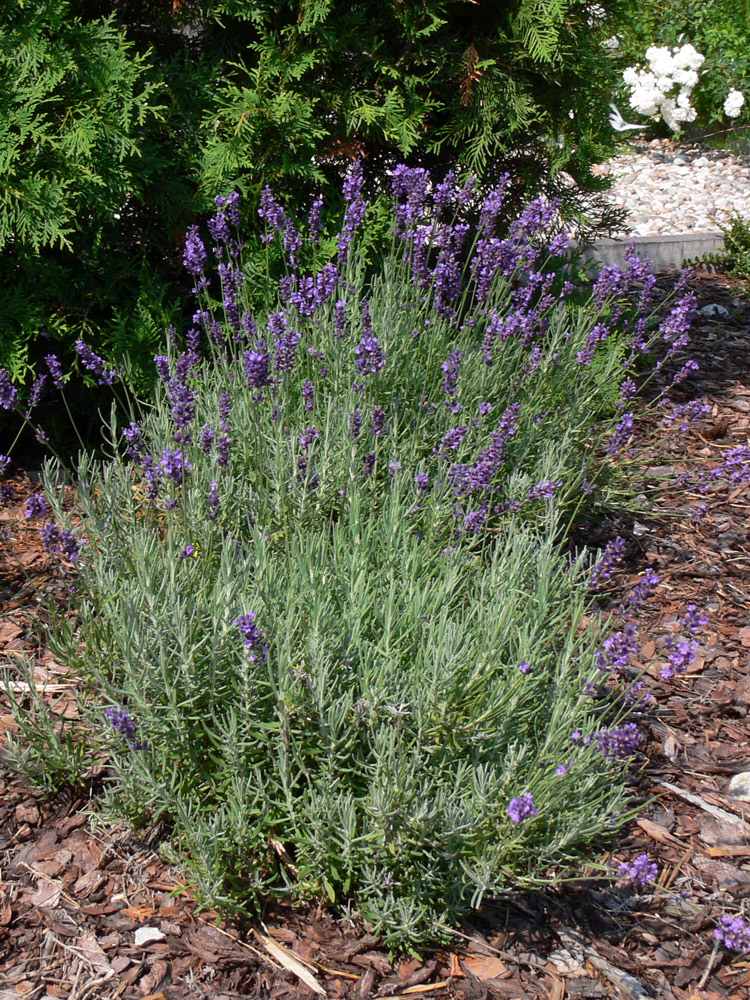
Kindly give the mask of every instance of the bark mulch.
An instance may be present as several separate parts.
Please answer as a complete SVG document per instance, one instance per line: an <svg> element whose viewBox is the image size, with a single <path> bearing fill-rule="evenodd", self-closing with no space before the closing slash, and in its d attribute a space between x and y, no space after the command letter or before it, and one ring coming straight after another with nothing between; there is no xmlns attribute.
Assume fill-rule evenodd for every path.
<svg viewBox="0 0 750 1000"><path fill-rule="evenodd" d="M447 945L425 950L419 957L393 956L359 926L333 920L325 910L269 909L262 925L239 924L211 912L198 913L192 895L158 851L158 829L136 835L124 828L91 824L96 791L44 801L0 763L0 1000L147 998L151 1000L328 997L361 1000L389 997L480 1000L499 998L665 997L680 1000L746 999L750 994L750 957L715 946L712 931L722 914L750 913L750 803L727 794L732 775L750 769L750 492L746 484L718 483L708 492L674 486L674 471L711 469L729 448L750 444L750 301L737 280L696 270L691 280L702 304L718 303L730 310L728 319L698 318L690 350L702 369L683 386L683 400L704 398L712 413L684 431L655 420L633 442L648 465L642 484L648 515L596 528L603 539L619 533L629 541L627 559L601 602L615 607L647 566L656 570L662 580L655 596L634 615L641 641L645 683L655 701L640 717L645 736L635 781L644 808L605 860L613 866L647 852L659 865L658 885L642 890L593 878L488 906ZM36 657L36 677L70 714L76 713L65 670L33 635L51 595L63 607L70 581L39 547L37 530L22 517L23 501L39 486L22 473L10 481L16 498L0 512L0 528L6 543L0 557L0 654L7 660L24 654ZM683 676L661 680L663 641L690 602L709 615L698 659ZM14 729L7 702L0 700L0 736Z"/></svg>

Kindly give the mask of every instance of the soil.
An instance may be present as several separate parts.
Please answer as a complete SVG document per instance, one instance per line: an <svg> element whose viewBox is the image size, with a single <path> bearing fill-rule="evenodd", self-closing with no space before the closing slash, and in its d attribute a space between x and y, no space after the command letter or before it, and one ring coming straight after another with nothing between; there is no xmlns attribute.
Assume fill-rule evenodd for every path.
<svg viewBox="0 0 750 1000"><path fill-rule="evenodd" d="M325 909L270 908L256 926L223 919L215 912L199 912L190 891L158 851L159 828L139 833L94 822L97 786L45 800L0 761L0 1000L147 998L151 1000L328 997L350 1000L391 997L523 998L654 997L681 1000L746 999L750 993L750 956L718 946L712 932L722 914L750 913L750 802L728 795L731 776L750 769L750 492L747 483L716 481L707 492L674 485L675 472L710 470L729 448L750 444L750 298L740 280L695 269L690 280L702 306L714 302L728 309L726 318L697 317L689 351L702 367L682 387L680 402L704 398L712 412L683 431L654 417L642 423L633 441L648 514L596 528L601 539L618 534L628 539L627 557L602 596L602 607L616 607L647 566L658 572L661 582L653 598L635 612L643 658L631 662L655 700L639 720L645 737L635 777L643 809L603 860L612 867L645 853L659 864L658 882L644 889L590 877L538 894L514 897L488 906L449 940L416 956L391 956L375 937L353 923L335 920ZM21 472L8 480L15 497L0 513L5 545L0 552L0 655L11 664L21 655L34 658L36 681L67 716L77 712L70 679L39 638L50 597L63 609L74 575L40 549L38 528L23 518L24 499L39 489L36 480ZM691 602L709 616L697 661L682 675L662 680L664 639ZM0 701L0 738L16 729L5 696Z"/></svg>

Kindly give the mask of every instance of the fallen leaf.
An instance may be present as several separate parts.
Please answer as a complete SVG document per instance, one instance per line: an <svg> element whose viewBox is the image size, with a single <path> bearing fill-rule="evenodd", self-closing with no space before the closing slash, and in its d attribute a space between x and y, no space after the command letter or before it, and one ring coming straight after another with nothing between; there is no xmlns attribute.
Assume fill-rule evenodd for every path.
<svg viewBox="0 0 750 1000"><path fill-rule="evenodd" d="M501 979L511 974L507 966L498 958L492 956L470 955L461 956L460 962L463 968L477 978L482 980L487 979Z"/></svg>
<svg viewBox="0 0 750 1000"><path fill-rule="evenodd" d="M144 904L140 904L124 909L121 912L131 920L135 922L147 920L154 916L157 912L154 907Z"/></svg>

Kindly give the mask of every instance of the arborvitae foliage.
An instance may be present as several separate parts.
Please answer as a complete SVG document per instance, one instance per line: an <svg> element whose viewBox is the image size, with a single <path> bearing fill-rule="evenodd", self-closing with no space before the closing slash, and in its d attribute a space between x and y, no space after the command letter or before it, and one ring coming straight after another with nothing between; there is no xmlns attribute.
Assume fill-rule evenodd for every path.
<svg viewBox="0 0 750 1000"><path fill-rule="evenodd" d="M616 68L598 43L615 29L611 17L625 0L508 0L504 3L437 0L80 0L20 0L0 7L0 363L20 376L51 348L66 351L79 335L111 359L128 350L138 367L181 302L179 249L186 227L207 209L214 195L241 188L253 214L262 187L268 182L301 210L355 158L362 155L373 188L395 162L423 163L439 173L463 163L488 184L509 169L517 179L516 201L533 189L563 190L566 172L589 189L597 189L587 167L606 153L613 137L607 121L607 104Z"/></svg>

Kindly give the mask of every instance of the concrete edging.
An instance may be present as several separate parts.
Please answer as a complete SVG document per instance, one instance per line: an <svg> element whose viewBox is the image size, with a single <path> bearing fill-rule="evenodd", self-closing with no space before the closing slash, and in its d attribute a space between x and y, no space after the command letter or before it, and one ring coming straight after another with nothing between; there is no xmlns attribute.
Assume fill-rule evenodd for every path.
<svg viewBox="0 0 750 1000"><path fill-rule="evenodd" d="M570 240L571 251L581 250L584 261L593 264L612 264L623 267L625 261L625 251L634 243L639 256L652 262L655 271L678 269L682 267L685 260L694 259L721 249L724 245L724 238L722 232L702 232L671 235L630 236L619 238L606 238L598 239L588 246L583 246L576 240Z"/></svg>

